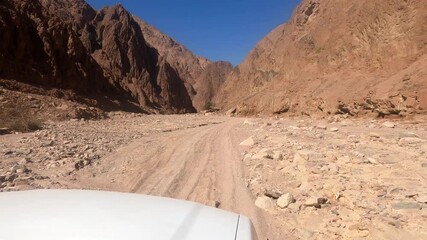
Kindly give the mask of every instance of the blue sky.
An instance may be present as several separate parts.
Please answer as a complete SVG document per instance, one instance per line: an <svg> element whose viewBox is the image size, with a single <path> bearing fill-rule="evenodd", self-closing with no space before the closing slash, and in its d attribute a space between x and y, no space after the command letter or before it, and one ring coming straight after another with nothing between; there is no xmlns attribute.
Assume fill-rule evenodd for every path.
<svg viewBox="0 0 427 240"><path fill-rule="evenodd" d="M184 45L194 53L214 61L223 60L230 61L235 65L239 64L256 44L260 40L276 27L289 20L292 13L301 0L86 0L90 5L96 9L120 3L133 14L138 16Z"/></svg>

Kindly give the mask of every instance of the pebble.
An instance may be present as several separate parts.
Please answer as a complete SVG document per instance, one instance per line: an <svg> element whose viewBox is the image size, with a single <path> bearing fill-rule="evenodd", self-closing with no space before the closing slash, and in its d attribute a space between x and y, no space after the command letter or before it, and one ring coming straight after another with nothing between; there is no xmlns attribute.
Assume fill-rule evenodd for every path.
<svg viewBox="0 0 427 240"><path fill-rule="evenodd" d="M327 126L325 125L317 125L316 128L324 130L328 129L327 128Z"/></svg>
<svg viewBox="0 0 427 240"><path fill-rule="evenodd" d="M239 144L241 146L253 146L255 143L253 138L252 136L250 137Z"/></svg>
<svg viewBox="0 0 427 240"><path fill-rule="evenodd" d="M396 125L394 123L387 121L383 123L382 126L384 127L391 128L395 128Z"/></svg>
<svg viewBox="0 0 427 240"><path fill-rule="evenodd" d="M332 132L337 132L340 130L338 128L334 127L332 128L330 128L329 131Z"/></svg>
<svg viewBox="0 0 427 240"><path fill-rule="evenodd" d="M379 134L374 132L370 132L369 134L368 132L368 136L374 138L380 138L380 135Z"/></svg>

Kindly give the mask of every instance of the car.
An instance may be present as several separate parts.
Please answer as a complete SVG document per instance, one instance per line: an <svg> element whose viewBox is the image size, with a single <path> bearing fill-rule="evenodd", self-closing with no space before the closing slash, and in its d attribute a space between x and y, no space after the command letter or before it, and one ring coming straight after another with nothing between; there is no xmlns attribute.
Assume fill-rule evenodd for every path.
<svg viewBox="0 0 427 240"><path fill-rule="evenodd" d="M188 201L136 194L99 191L77 190L31 190L29 191L7 192L0 193L0 240L56 240L60 239L67 240L116 240L120 239L133 240L235 240L253 240L258 238L250 220L242 215Z"/></svg>

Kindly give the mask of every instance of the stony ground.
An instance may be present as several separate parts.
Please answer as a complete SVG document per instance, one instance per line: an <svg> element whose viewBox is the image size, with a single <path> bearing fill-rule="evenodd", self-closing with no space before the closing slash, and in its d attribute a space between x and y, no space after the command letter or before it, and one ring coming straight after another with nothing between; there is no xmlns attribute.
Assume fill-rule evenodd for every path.
<svg viewBox="0 0 427 240"><path fill-rule="evenodd" d="M243 119L196 115L159 116L113 113L109 119L93 121L74 120L58 122L46 122L44 129L32 133L0 135L0 191L12 191L39 188L98 188L156 194L189 199L207 204L212 200L219 200L215 204L225 209L238 211L251 217L259 231L262 239L395 239L427 239L427 125L425 121L362 120L358 119L332 118L328 120L259 118ZM143 164L155 165L156 161L152 154L157 154L162 164L161 173L146 175L144 171L153 171ZM157 188L145 189L151 184L162 183L170 180L159 178L167 172L172 174L171 182ZM223 171L221 166L239 168L244 172ZM241 184L253 196L240 196L245 194L244 190L235 191ZM195 168L179 170L180 161ZM130 183L136 179L139 184L127 186L124 182ZM207 162L198 168L197 159ZM226 152L226 158L218 153L220 148ZM180 184L187 186L194 184L191 188L180 188ZM222 165L225 159L233 164ZM180 177L189 181L180 181L175 178ZM177 194L170 191L170 183ZM238 206L243 200L245 208ZM203 193L211 197L202 198ZM248 199L253 207L246 204ZM187 146L193 149L180 149Z"/></svg>
<svg viewBox="0 0 427 240"><path fill-rule="evenodd" d="M59 122L45 122L43 129L30 133L11 134L0 136L0 191L24 190L38 188L67 188L81 169L89 166L97 166L101 158L112 153L136 139L146 136L154 135L163 132L170 132L182 129L193 128L215 123L216 119L208 118L199 118L195 116L156 116L122 113L118 112L110 114L110 119L92 121L92 120L75 119Z"/></svg>
<svg viewBox="0 0 427 240"><path fill-rule="evenodd" d="M288 230L295 232L297 236L306 239L427 239L427 124L397 123L380 121L344 120L339 122L315 121L309 119L296 121L286 120L269 121L264 119L251 119L244 122L255 129L255 134L241 145L251 145L244 155L244 162L249 170L247 185L257 197L256 205L268 211L278 221L282 222Z"/></svg>

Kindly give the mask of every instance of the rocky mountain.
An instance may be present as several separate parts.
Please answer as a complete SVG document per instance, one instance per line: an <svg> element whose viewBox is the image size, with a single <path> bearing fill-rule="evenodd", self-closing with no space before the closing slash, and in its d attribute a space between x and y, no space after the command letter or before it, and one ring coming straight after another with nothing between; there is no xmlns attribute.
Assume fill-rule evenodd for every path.
<svg viewBox="0 0 427 240"><path fill-rule="evenodd" d="M196 109L201 110L205 110L210 107L215 107L213 101L219 90L226 80L228 75L232 72L233 68L232 63L221 61L210 63L204 70L195 80L195 84L193 85L196 90L196 94L193 98L193 104Z"/></svg>
<svg viewBox="0 0 427 240"><path fill-rule="evenodd" d="M183 80L174 61L159 53L160 51L147 43L141 28L129 12L120 5L104 8L97 12L82 0L39 0L35 1L25 0L1 0L0 5L0 39L2 43L0 47L0 79L12 80L27 83L47 89L64 89L83 96L105 101L107 106L117 105L120 109L124 103L137 105L147 112L195 112L191 99L194 94L189 92L186 86L188 80Z"/></svg>
<svg viewBox="0 0 427 240"><path fill-rule="evenodd" d="M159 54L166 59L177 72L181 79L183 79L186 87L192 99L193 105L197 110L204 110L205 105L211 102L217 91L233 68L230 62L213 62L203 57L195 55L184 46L154 27L148 24L138 17L134 16L135 21L138 23L148 44L158 50Z"/></svg>
<svg viewBox="0 0 427 240"><path fill-rule="evenodd" d="M278 27L262 40L249 54L243 63L231 73L216 99L216 103L227 109L238 106L238 112L243 114L260 113L283 113L288 112L294 115L305 114L325 114L346 113L352 115L370 114L379 116L392 115L404 115L417 112L423 112L427 107L427 4L421 0L360 1L304 0L295 11L290 21Z"/></svg>

